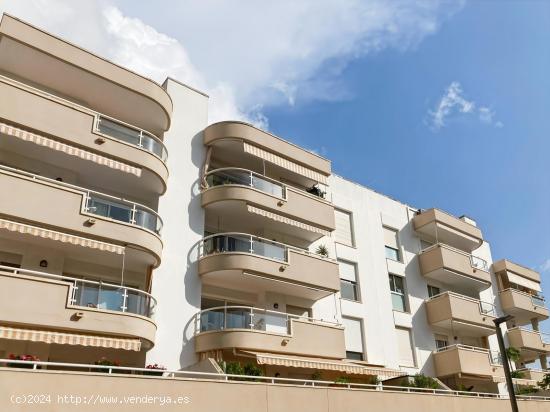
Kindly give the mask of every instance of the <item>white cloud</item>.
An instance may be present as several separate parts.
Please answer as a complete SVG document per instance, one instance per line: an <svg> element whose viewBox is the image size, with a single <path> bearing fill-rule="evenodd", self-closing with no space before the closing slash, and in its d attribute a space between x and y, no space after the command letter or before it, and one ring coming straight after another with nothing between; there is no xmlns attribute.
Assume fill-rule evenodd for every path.
<svg viewBox="0 0 550 412"><path fill-rule="evenodd" d="M549 257L540 267L540 271L544 273L546 272L550 272L550 259Z"/></svg>
<svg viewBox="0 0 550 412"><path fill-rule="evenodd" d="M462 6L462 1L451 3L440 0L413 2L405 0L301 0L282 0L267 2L244 0L237 2L160 0L156 2L139 2L124 0L79 1L63 0L6 0L0 8L64 38L81 45L160 82L168 75L205 91L210 95L210 121L232 118L250 121L265 127L267 122L262 109L273 105L293 105L314 100L336 100L350 98L352 94L342 81L342 72L353 59L387 48L394 48L404 51L414 48L425 36L435 33L442 21Z"/></svg>
<svg viewBox="0 0 550 412"><path fill-rule="evenodd" d="M447 88L444 94L439 101L435 110L428 110L429 123L433 131L437 131L446 126L448 119L453 117L456 113L465 114L477 114L479 120L483 123L493 125L498 128L503 127L503 122L495 120L496 112L489 107L485 106L479 106L472 100L466 99L460 83L454 80Z"/></svg>

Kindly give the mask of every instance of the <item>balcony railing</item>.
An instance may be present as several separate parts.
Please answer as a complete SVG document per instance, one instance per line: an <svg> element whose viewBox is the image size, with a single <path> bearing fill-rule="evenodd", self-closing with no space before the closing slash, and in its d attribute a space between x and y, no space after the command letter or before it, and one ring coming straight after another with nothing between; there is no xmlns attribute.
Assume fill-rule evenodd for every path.
<svg viewBox="0 0 550 412"><path fill-rule="evenodd" d="M332 259L311 252L307 250L285 244L249 234L234 232L223 233L215 234L204 237L199 244L199 258L222 253L242 253L254 255L287 263L288 259L289 250L294 250L300 253L332 261Z"/></svg>
<svg viewBox="0 0 550 412"><path fill-rule="evenodd" d="M339 323L315 319L308 317L251 307L245 306L221 306L203 310L195 315L195 334L211 331L220 331L234 329L241 329L286 334L291 334L291 319L302 320L322 324L334 326L341 326Z"/></svg>
<svg viewBox="0 0 550 412"><path fill-rule="evenodd" d="M488 262L481 258L470 254L464 251L451 246L444 243L435 243L426 248L421 251L422 254L436 248L440 247L454 252L464 256L468 257L470 262L470 266L474 269L478 269L486 272L490 271Z"/></svg>
<svg viewBox="0 0 550 412"><path fill-rule="evenodd" d="M454 344L456 345L451 345L443 347L437 348L436 352L441 352L457 348L458 349L463 349L475 352L482 353L486 353L488 356L491 364L500 366L503 364L502 357L501 353L497 351L492 351L488 349L471 346L467 345L459 344Z"/></svg>
<svg viewBox="0 0 550 412"><path fill-rule="evenodd" d="M206 175L206 181L209 187L228 185L236 185L247 186L283 199L286 198L286 188L283 184L254 172L246 169L236 168L221 168L210 171Z"/></svg>
<svg viewBox="0 0 550 412"><path fill-rule="evenodd" d="M141 148L154 154L165 162L168 156L167 150L163 143L156 137L150 133L140 129L136 128L114 119L101 115L96 115L96 131L99 133Z"/></svg>
<svg viewBox="0 0 550 412"><path fill-rule="evenodd" d="M0 265L0 271L61 281L65 282L71 285L70 293L68 299L70 305L103 310L135 314L151 318L153 315L156 304L155 298L147 292L134 288L125 286L82 279L62 275L58 275L42 272L5 266Z"/></svg>
<svg viewBox="0 0 550 412"><path fill-rule="evenodd" d="M544 296L540 295L536 295L514 288L510 287L499 292L503 293L507 291L511 291L511 292L523 295L529 298L534 306L542 307L546 307L546 304Z"/></svg>
<svg viewBox="0 0 550 412"><path fill-rule="evenodd" d="M455 297L464 300L470 301L476 303L479 307L480 313L486 315L496 317L496 310L495 306L491 303L483 301L450 291L445 291L440 293L429 298L428 301L434 300L440 297L447 295Z"/></svg>
<svg viewBox="0 0 550 412"><path fill-rule="evenodd" d="M149 230L159 235L162 228L162 220L158 214L153 210L143 205L120 198L101 193L53 179L45 177L0 164L0 173L23 176L31 180L39 181L58 186L84 192L84 201L83 210L84 212L122 222Z"/></svg>

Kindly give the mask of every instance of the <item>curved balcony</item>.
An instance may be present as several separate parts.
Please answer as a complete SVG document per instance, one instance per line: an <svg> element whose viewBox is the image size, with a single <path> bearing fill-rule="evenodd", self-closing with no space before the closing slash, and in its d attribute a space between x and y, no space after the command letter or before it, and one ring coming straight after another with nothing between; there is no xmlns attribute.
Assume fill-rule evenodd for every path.
<svg viewBox="0 0 550 412"><path fill-rule="evenodd" d="M113 117L160 135L169 128L172 110L172 101L167 92L158 84L153 81L98 56L8 15L3 15L0 25L0 70L6 73L12 73L56 94L64 96L72 101L85 102L86 106Z"/></svg>
<svg viewBox="0 0 550 412"><path fill-rule="evenodd" d="M316 240L334 230L335 226L334 208L331 203L320 197L281 183L267 177L245 169L235 168L223 168L210 171L206 176L207 187L202 193L202 206L216 214L222 214L226 220L243 222L243 230L253 232L261 228L270 228L279 233L311 241ZM249 208L254 205L254 209Z"/></svg>
<svg viewBox="0 0 550 412"><path fill-rule="evenodd" d="M496 317L496 312L493 304L462 295L451 292L445 292L432 297L426 302L426 310L429 323L434 327L449 331L453 331L454 334L475 337L488 336L495 333L495 327L493 321Z"/></svg>
<svg viewBox="0 0 550 412"><path fill-rule="evenodd" d="M443 244L436 244L422 251L419 257L419 262L422 275L427 278L444 284L454 291L469 294L481 291L491 286L491 278L487 262L479 258L462 251Z"/></svg>
<svg viewBox="0 0 550 412"><path fill-rule="evenodd" d="M135 245L149 252L150 258L144 257L148 264L159 265L162 246L162 242L159 236L162 225L161 217L150 208L136 203L26 172L0 165L0 185L7 194L0 199L0 212L4 215L28 222L35 222L39 225L45 224L68 231L109 240L120 244ZM18 196L9 196L10 192Z"/></svg>
<svg viewBox="0 0 550 412"><path fill-rule="evenodd" d="M413 221L414 229L420 237L432 243L443 243L467 252L471 252L479 247L483 242L483 237L480 229L475 226L438 209L429 209L422 211L414 216Z"/></svg>
<svg viewBox="0 0 550 412"><path fill-rule="evenodd" d="M345 358L344 328L339 324L285 313L244 306L228 306L213 308L201 311L195 317L195 345L197 353L226 349L231 350L235 348L240 349L327 358L341 359Z"/></svg>
<svg viewBox="0 0 550 412"><path fill-rule="evenodd" d="M527 293L513 288L509 288L499 292L502 309L505 313L514 316L513 322L519 326L529 324L534 319L541 321L549 318L550 312L546 305L544 297Z"/></svg>
<svg viewBox="0 0 550 412"><path fill-rule="evenodd" d="M97 333L109 335L137 337L143 340L147 349L153 345L156 330L156 326L152 319L156 300L147 292L126 286L80 279L72 277L4 266L0 266L0 320L3 324L26 325L31 327L87 333Z"/></svg>
<svg viewBox="0 0 550 412"><path fill-rule="evenodd" d="M337 263L333 260L300 249L259 237L241 233L222 233L205 237L199 245L199 258L198 271L204 283L221 287L236 288L253 293L274 292L315 300L328 296L339 291L339 275Z"/></svg>
<svg viewBox="0 0 550 412"><path fill-rule="evenodd" d="M453 345L438 349L433 355L434 357L435 368L437 377L441 378L458 375L462 378L483 379L495 381L504 381L504 372L502 364L502 360L499 352L494 352L487 349L463 345Z"/></svg>
<svg viewBox="0 0 550 412"><path fill-rule="evenodd" d="M510 346L514 347L521 350L521 360L526 363L527 363L537 360L541 355L545 355L550 352L550 335L542 333L538 331L518 327L508 329L507 333Z"/></svg>
<svg viewBox="0 0 550 412"><path fill-rule="evenodd" d="M114 179L120 185L134 191L145 191L161 195L166 189L168 170L166 165L167 151L162 141L151 133L52 94L0 75L0 93L3 97L0 103L0 118L12 125L24 125L24 130L15 135L22 137L27 130L34 130L38 133L60 142L56 147L62 144L74 144L77 149L82 148L106 157L132 166L137 165L140 169L140 176L107 168L100 162L78 159L75 163L75 156L58 156L55 161L59 166L71 170L76 169L80 174L89 173L91 179L107 177L105 184ZM29 143L23 143L17 138L5 139L6 149L27 156L43 157L43 152L47 150L50 157L55 155L50 146L36 145ZM81 167L85 163L88 167ZM33 146L31 151L29 145Z"/></svg>

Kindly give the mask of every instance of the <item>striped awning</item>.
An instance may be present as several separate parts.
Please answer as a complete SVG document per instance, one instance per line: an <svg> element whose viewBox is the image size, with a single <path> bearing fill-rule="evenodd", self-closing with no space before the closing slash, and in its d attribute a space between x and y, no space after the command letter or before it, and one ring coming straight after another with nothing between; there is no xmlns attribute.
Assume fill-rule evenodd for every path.
<svg viewBox="0 0 550 412"><path fill-rule="evenodd" d="M86 335L39 330L23 329L0 326L0 339L20 340L46 343L51 344L76 345L94 347L129 350L134 351L140 351L141 347L141 341L137 339L114 338L110 337Z"/></svg>
<svg viewBox="0 0 550 412"><path fill-rule="evenodd" d="M289 225L294 226L313 233L317 233L326 236L330 236L330 232L326 230L304 223L260 208L247 204L247 208L248 212L256 214L280 222L285 223Z"/></svg>
<svg viewBox="0 0 550 412"><path fill-rule="evenodd" d="M342 372L349 374L378 376L382 379L387 379L397 377L404 376L408 373L402 371L373 366L356 364L342 360L334 360L319 358L313 358L257 352L241 351L247 355L251 355L255 356L258 364L311 369L324 370L328 370Z"/></svg>
<svg viewBox="0 0 550 412"><path fill-rule="evenodd" d="M135 167L130 165L74 146L60 142L56 140L37 134L0 122L0 133L14 137L19 139L62 152L68 155L75 156L85 160L89 161L140 177L141 175L141 168Z"/></svg>
<svg viewBox="0 0 550 412"><path fill-rule="evenodd" d="M306 177L312 180L326 185L328 183L327 176L323 174L306 167L270 152L246 142L243 142L245 152L260 158L266 161Z"/></svg>
<svg viewBox="0 0 550 412"><path fill-rule="evenodd" d="M540 283L538 283L532 280L526 278L522 276L516 274L509 271L507 271L506 274L509 282L513 283L538 292L541 292L541 287Z"/></svg>
<svg viewBox="0 0 550 412"><path fill-rule="evenodd" d="M4 219L0 219L0 229L21 233L61 242L99 250L119 254L124 254L125 247L92 239L55 231L34 226Z"/></svg>

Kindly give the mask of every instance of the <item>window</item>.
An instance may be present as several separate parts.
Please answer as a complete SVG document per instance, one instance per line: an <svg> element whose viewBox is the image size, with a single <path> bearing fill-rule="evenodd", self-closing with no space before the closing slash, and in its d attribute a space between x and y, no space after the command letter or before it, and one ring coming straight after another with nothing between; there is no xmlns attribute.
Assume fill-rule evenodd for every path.
<svg viewBox="0 0 550 412"><path fill-rule="evenodd" d="M427 285L428 292L428 296L431 298L432 297L440 294L441 292L439 287L433 286L431 285Z"/></svg>
<svg viewBox="0 0 550 412"><path fill-rule="evenodd" d="M443 335L435 335L435 341L437 350L439 350L448 346L448 343L447 336Z"/></svg>
<svg viewBox="0 0 550 412"><path fill-rule="evenodd" d="M335 209L335 241L342 244L354 247L354 240L352 222L352 217L351 213L341 210Z"/></svg>
<svg viewBox="0 0 550 412"><path fill-rule="evenodd" d="M363 355L364 347L363 343L362 324L361 320L357 319L343 317L342 322L344 327L346 350L346 357L349 359L359 360L363 360Z"/></svg>
<svg viewBox="0 0 550 412"><path fill-rule="evenodd" d="M338 259L340 279L341 291L341 298L350 300L357 301L359 300L359 292L357 282L357 267L355 263L345 261Z"/></svg>
<svg viewBox="0 0 550 412"><path fill-rule="evenodd" d="M404 278L400 276L392 274L389 274L389 281L391 293L393 309L399 311L404 312L407 310L405 294L405 289Z"/></svg>
<svg viewBox="0 0 550 412"><path fill-rule="evenodd" d="M385 250L386 258L396 261L401 261L400 254L398 244L397 231L383 226L384 236Z"/></svg>
<svg viewBox="0 0 550 412"><path fill-rule="evenodd" d="M399 365L407 367L415 367L415 361L414 352L412 344L412 339L411 330L405 328L395 327L397 337L399 358Z"/></svg>

